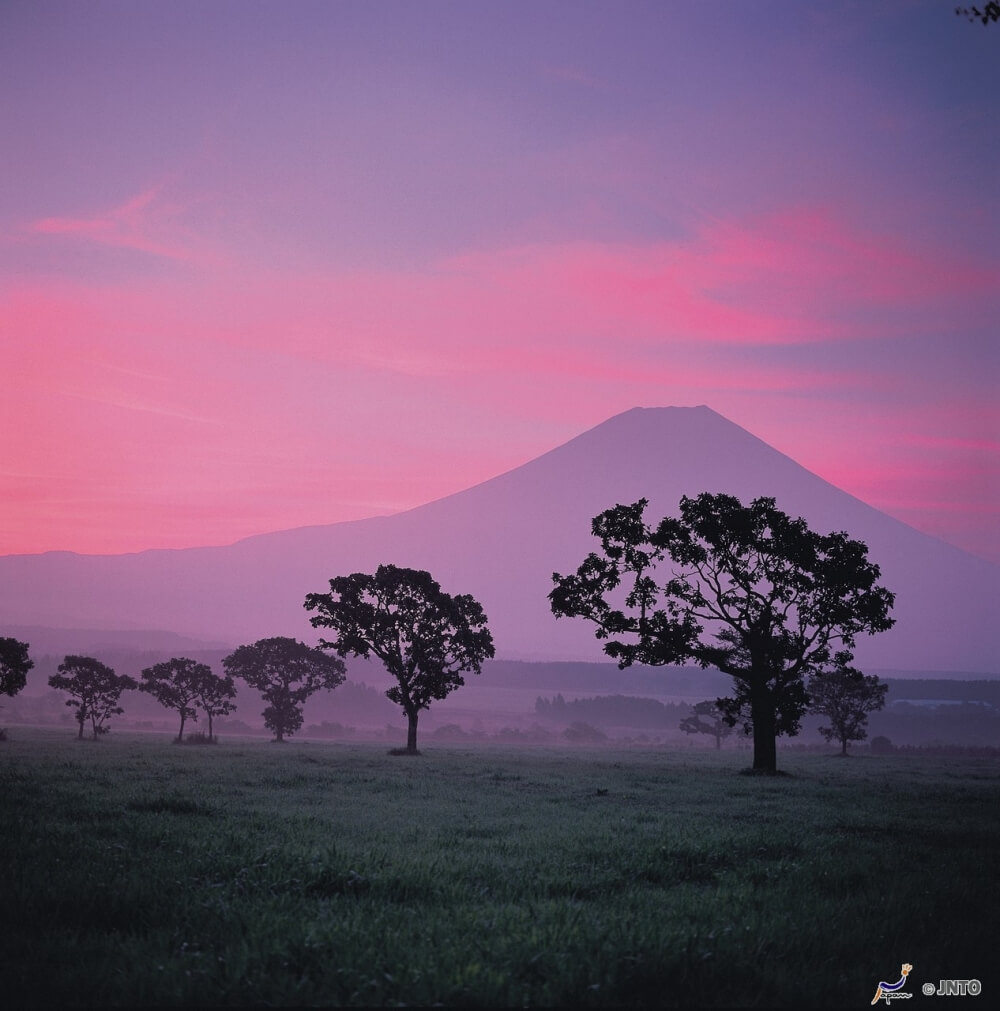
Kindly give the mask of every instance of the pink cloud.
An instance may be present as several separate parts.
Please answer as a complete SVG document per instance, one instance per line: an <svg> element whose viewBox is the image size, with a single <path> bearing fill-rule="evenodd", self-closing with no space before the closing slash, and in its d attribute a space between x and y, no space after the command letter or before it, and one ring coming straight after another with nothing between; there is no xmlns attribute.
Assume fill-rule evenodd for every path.
<svg viewBox="0 0 1000 1011"><path fill-rule="evenodd" d="M900 407L913 388L907 373L811 358L807 351L820 340L860 341L872 330L838 311L917 305L910 324L918 328L929 307L946 306L988 288L996 273L853 231L824 212L793 212L750 222L712 222L687 241L636 244L558 243L454 255L409 271L318 271L296 274L242 263L239 251L192 260L197 269L182 276L98 286L40 279L0 290L0 369L17 380L0 408L0 420L16 437L0 457L0 551L40 550L52 546L101 551L225 542L248 533L407 508L506 470L619 410L639 404L708 403L836 483L891 512L920 509L926 527L935 482L948 482L956 502L984 502L983 485L971 471L947 472L900 453L907 432L914 452L984 453L995 441L968 426L969 402ZM171 250L185 257L208 247L195 237L190 242L152 189L105 216L38 223L34 235ZM878 425L888 413L876 405L844 412L838 399L892 390L896 400L888 450L879 446ZM503 433L519 419L545 420L548 442L524 428L518 439ZM905 329L893 321L875 335L898 337ZM890 464L912 463L893 484Z"/></svg>
<svg viewBox="0 0 1000 1011"><path fill-rule="evenodd" d="M926 313L938 305L953 314L967 295L992 291L1000 281L1000 271L902 248L890 242L851 232L826 213L797 213L744 225L711 224L690 242L635 245L584 243L536 245L454 256L411 273L369 272L288 280L288 291L263 294L286 313L289 305L328 316L322 344L332 335L338 352L392 362L386 343L396 347L395 362L403 369L440 373L469 370L481 354L492 368L490 349L544 346L565 353L596 346L615 349L691 342L780 346L836 339L909 335L927 325ZM292 341L307 350L316 331L293 324ZM872 309L880 311L878 329L872 330Z"/></svg>
<svg viewBox="0 0 1000 1011"><path fill-rule="evenodd" d="M206 250L193 231L183 225L182 220L188 208L185 204L168 200L164 195L164 186L156 185L128 199L123 203L95 217L80 218L66 217L51 217L38 220L26 226L26 232L39 236L52 236L127 249L173 260L188 262L205 259Z"/></svg>

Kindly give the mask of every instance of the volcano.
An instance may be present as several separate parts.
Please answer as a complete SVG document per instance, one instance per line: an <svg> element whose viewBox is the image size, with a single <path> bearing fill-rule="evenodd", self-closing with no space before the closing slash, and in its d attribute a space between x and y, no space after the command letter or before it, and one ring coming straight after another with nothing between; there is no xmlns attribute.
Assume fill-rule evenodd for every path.
<svg viewBox="0 0 1000 1011"><path fill-rule="evenodd" d="M858 640L857 661L871 668L1000 672L1000 634L996 615L1000 567L913 529L832 485L705 406L631 409L521 466L461 492L395 515L269 533L219 547L148 551L124 555L83 555L67 552L0 556L0 625L26 625L102 629L160 629L186 636L238 644L277 634L316 641L303 605L306 593L327 591L329 578L390 563L429 570L448 593L471 593L483 603L500 657L598 660L604 657L588 622L552 618L547 599L553 572L572 572L596 544L590 532L591 517L616 504L649 499L648 519L676 513L681 496L724 491L745 501L764 494L819 533L841 530L869 545L869 557L881 566L883 584L897 594L892 631Z"/></svg>

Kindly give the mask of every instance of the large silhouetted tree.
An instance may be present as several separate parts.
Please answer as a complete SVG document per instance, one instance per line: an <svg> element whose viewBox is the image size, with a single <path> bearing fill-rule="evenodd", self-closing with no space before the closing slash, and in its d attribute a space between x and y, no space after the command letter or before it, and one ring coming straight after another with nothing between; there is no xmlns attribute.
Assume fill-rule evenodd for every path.
<svg viewBox="0 0 1000 1011"><path fill-rule="evenodd" d="M25 687L27 673L34 665L28 654L29 645L14 638L4 636L0 641L0 693L12 697Z"/></svg>
<svg viewBox="0 0 1000 1011"><path fill-rule="evenodd" d="M135 690L138 686L136 680L127 675L117 675L113 669L92 657L68 655L58 667L58 673L49 677L48 682L51 687L68 692L72 697L65 704L76 709L75 717L79 726L79 736L82 740L85 723L90 720L93 740L110 731L104 724L113 715L120 715L125 711L119 704L121 694L127 690Z"/></svg>
<svg viewBox="0 0 1000 1011"><path fill-rule="evenodd" d="M821 670L810 677L808 685L811 712L825 716L830 725L818 729L828 742L835 740L841 743L841 755L847 756L848 742L864 740L867 735L868 714L884 707L888 686L875 675L864 676L860 671L851 669L844 672Z"/></svg>
<svg viewBox="0 0 1000 1011"><path fill-rule="evenodd" d="M312 647L291 638L274 637L240 647L221 661L228 676L240 678L259 691L267 705L263 713L265 726L275 734L275 741L280 742L300 729L303 721L302 707L308 697L320 690L335 688L344 681L346 674L345 665L338 658L329 656L317 647Z"/></svg>
<svg viewBox="0 0 1000 1011"><path fill-rule="evenodd" d="M606 651L623 668L635 663L672 664L690 661L728 673L736 682L736 699L718 700L733 725L742 709L749 712L754 741L754 771L775 772L777 734L796 732L808 704L804 678L823 669L846 675L857 636L890 629L893 594L878 584L880 568L867 559L867 546L840 532L821 535L777 509L773 498L757 498L746 506L731 495L705 493L680 499L680 518L666 517L653 529L642 517L648 501L616 506L595 517L591 529L602 545L600 553L591 553L573 575L554 574L550 602L555 616L583 617L593 622Z"/></svg>
<svg viewBox="0 0 1000 1011"><path fill-rule="evenodd" d="M408 720L407 753L416 754L418 716L434 699L442 699L464 683L463 672L480 673L483 661L494 656L493 642L482 607L471 595L449 596L426 571L381 564L374 574L357 573L330 579L330 593L306 595L305 609L319 612L309 620L314 627L334 629L337 638L319 643L324 648L335 650L340 656L377 657L397 682L385 693L390 700L401 706Z"/></svg>

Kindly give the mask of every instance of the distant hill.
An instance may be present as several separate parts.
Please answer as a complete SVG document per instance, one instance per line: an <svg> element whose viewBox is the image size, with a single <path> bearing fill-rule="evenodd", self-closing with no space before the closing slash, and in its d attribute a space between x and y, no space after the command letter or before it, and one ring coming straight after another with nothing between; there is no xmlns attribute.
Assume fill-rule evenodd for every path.
<svg viewBox="0 0 1000 1011"><path fill-rule="evenodd" d="M45 655L62 656L69 654L98 655L109 652L157 653L164 659L181 655L189 656L196 653L231 651L233 647L223 642L194 639L168 631L152 629L123 630L119 629L67 628L5 624L0 629L0 633L29 643L31 656Z"/></svg>
<svg viewBox="0 0 1000 1011"><path fill-rule="evenodd" d="M681 495L725 491L745 500L769 494L786 513L803 516L816 531L844 530L869 544L871 558L882 566L884 584L897 593L894 630L859 642L857 656L863 666L927 671L962 670L987 674L1000 672L1000 622L996 621L1000 568L917 531L829 484L709 408L633 408L522 466L462 492L393 516L284 531L250 538L225 547L160 550L118 556L86 556L65 552L0 557L0 629L14 624L119 629L165 628L188 638L237 644L279 634L315 641L302 603L307 592L324 591L331 576L372 569L382 562L429 569L447 591L472 593L484 604L501 658L599 661L603 655L586 621L554 620L547 603L552 571L572 572L593 547L589 522L602 509L647 497L653 518L676 511Z"/></svg>

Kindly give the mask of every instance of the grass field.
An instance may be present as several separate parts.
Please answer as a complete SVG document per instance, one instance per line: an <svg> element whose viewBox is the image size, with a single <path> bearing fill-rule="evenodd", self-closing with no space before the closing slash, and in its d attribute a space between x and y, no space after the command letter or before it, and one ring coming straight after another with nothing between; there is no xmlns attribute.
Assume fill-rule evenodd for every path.
<svg viewBox="0 0 1000 1011"><path fill-rule="evenodd" d="M7 1006L449 1004L488 1006L868 1006L879 980L895 981L904 960L915 965L909 988L919 1002L921 984L944 978L979 978L986 998L996 984L990 967L1000 929L1000 764L995 759L835 757L782 753L785 778L740 777L747 753L429 748L420 758L389 757L383 745L225 741L217 747L179 747L166 736L118 734L97 743L76 741L70 732L17 727L0 747L0 802L2 808L0 992Z"/></svg>

